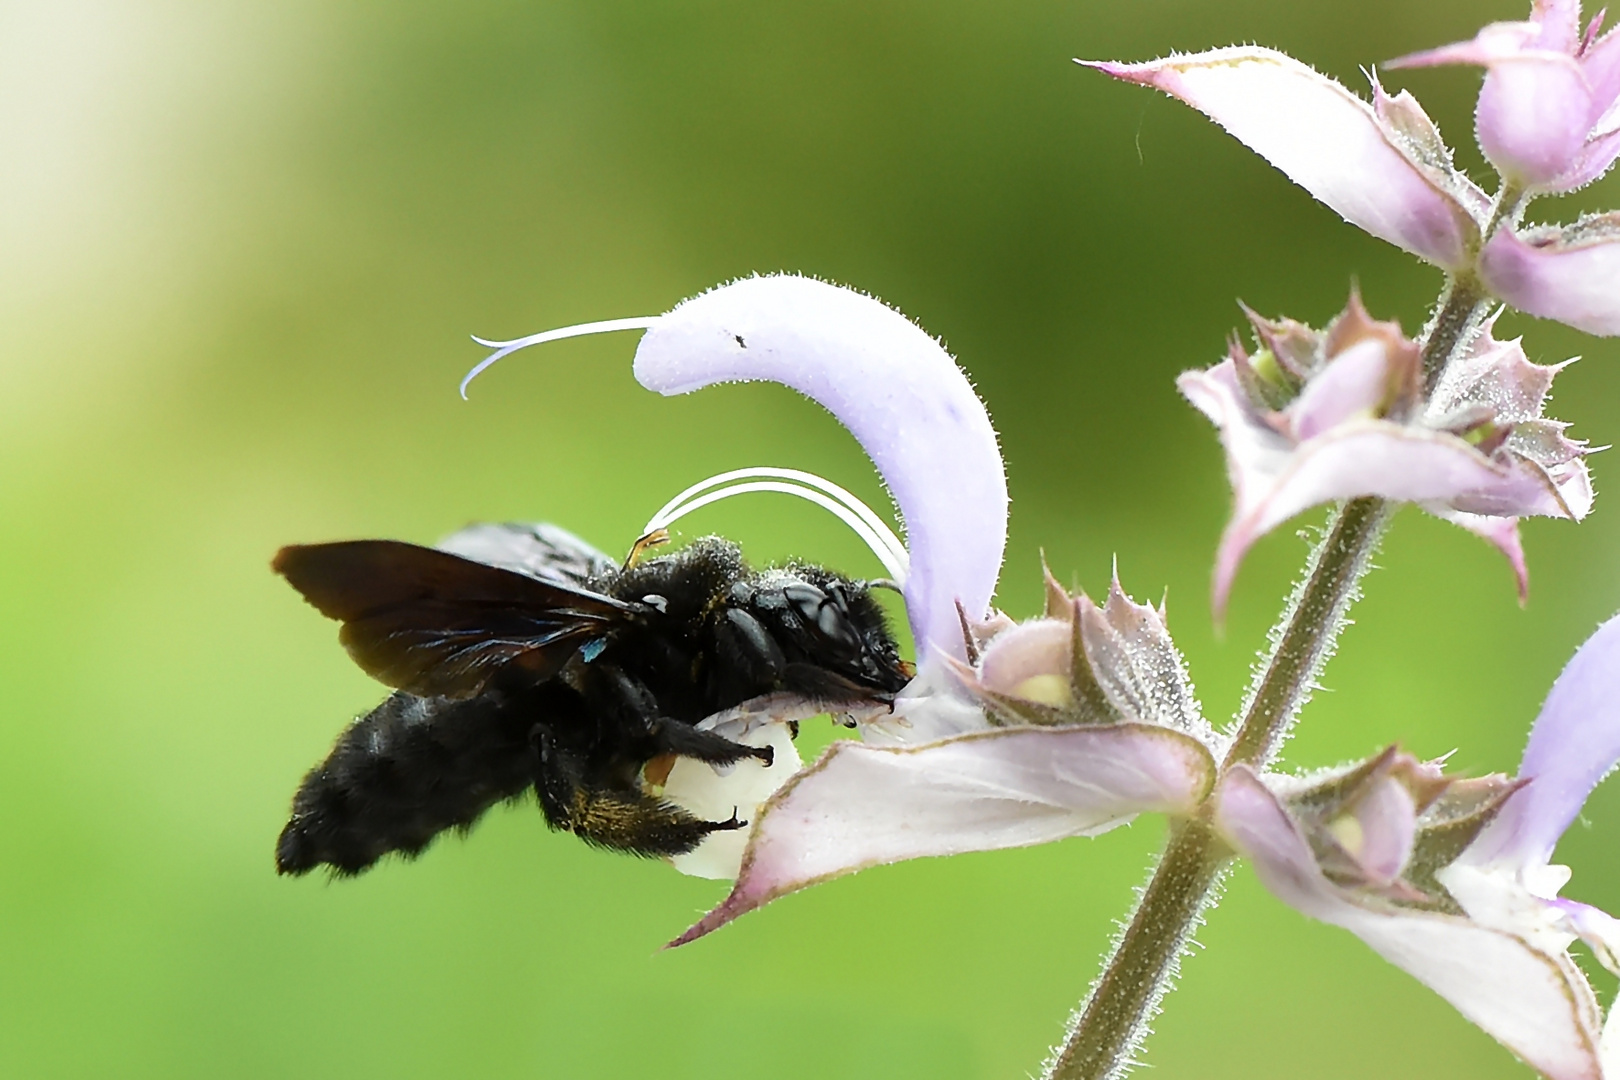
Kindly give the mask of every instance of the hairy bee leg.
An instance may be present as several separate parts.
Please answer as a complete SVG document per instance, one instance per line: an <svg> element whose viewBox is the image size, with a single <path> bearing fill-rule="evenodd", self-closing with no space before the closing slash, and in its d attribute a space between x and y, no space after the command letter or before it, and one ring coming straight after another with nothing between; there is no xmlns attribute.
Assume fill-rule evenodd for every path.
<svg viewBox="0 0 1620 1080"><path fill-rule="evenodd" d="M774 763L774 750L771 746L758 747L740 743L710 731L702 730L679 721L665 719L656 722L652 734L661 751L697 759L713 764L730 764L751 756L769 767Z"/></svg>
<svg viewBox="0 0 1620 1080"><path fill-rule="evenodd" d="M549 825L555 829L566 830L572 828L570 809L579 790L576 769L571 768L562 760L553 735L543 727L537 726L531 737L536 747L538 760L534 784L541 809Z"/></svg>
<svg viewBox="0 0 1620 1080"><path fill-rule="evenodd" d="M735 810L726 822L714 822L698 819L680 808L649 795L611 790L592 790L580 788L575 791L570 813L572 831L590 844L649 857L671 857L689 852L711 833L745 828L749 822L739 820Z"/></svg>

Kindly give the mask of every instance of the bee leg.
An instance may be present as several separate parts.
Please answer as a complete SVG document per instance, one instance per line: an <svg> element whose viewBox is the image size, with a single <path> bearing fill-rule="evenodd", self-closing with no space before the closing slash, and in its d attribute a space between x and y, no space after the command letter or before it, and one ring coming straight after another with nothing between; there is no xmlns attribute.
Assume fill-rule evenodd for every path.
<svg viewBox="0 0 1620 1080"><path fill-rule="evenodd" d="M667 857L684 854L694 849L709 833L744 828L749 823L738 819L735 809L728 821L714 822L698 819L679 807L644 793L580 787L575 790L570 812L571 829L589 844L650 857Z"/></svg>
<svg viewBox="0 0 1620 1080"><path fill-rule="evenodd" d="M655 723L652 734L661 751L697 759L713 764L730 764L748 757L753 757L768 767L774 762L774 749L769 746L760 747L750 746L676 720L663 719Z"/></svg>
<svg viewBox="0 0 1620 1080"><path fill-rule="evenodd" d="M602 707L627 727L640 728L651 738L653 749L648 758L667 752L694 758L714 764L729 764L751 756L769 766L774 760L773 748L748 746L708 731L702 731L690 724L659 716L656 698L639 680L612 666L601 669L595 691Z"/></svg>
<svg viewBox="0 0 1620 1080"><path fill-rule="evenodd" d="M579 786L577 766L560 751L552 734L543 727L537 725L531 737L536 745L538 760L534 783L541 810L551 828L561 830L572 829L571 810Z"/></svg>

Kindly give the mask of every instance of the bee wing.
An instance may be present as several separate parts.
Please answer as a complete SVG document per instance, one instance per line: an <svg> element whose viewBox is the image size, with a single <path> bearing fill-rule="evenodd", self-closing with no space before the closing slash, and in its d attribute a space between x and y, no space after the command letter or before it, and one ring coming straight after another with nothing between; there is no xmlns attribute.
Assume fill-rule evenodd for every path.
<svg viewBox="0 0 1620 1080"><path fill-rule="evenodd" d="M532 577L578 587L587 587L591 581L619 567L615 560L569 531L548 523L483 523L469 526L447 537L437 545L440 550Z"/></svg>
<svg viewBox="0 0 1620 1080"><path fill-rule="evenodd" d="M586 641L599 637L648 609L559 582L544 580L441 551L397 541L366 540L283 547L271 564L320 612L343 623L340 639L360 668L391 687L424 697L469 698L483 691L495 671L513 663L538 679L550 678Z"/></svg>

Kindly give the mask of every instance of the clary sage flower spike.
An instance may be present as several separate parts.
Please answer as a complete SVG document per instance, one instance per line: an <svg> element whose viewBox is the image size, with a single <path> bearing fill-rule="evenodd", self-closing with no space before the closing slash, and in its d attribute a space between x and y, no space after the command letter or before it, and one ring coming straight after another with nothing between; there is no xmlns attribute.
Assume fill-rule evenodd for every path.
<svg viewBox="0 0 1620 1080"><path fill-rule="evenodd" d="M1210 369L1184 373L1177 381L1182 393L1220 429L1237 506L1215 559L1214 607L1223 613L1238 563L1255 539L1306 508L1360 495L1412 502L1482 536L1504 551L1524 597L1529 578L1516 524L1520 516L1542 515L1581 520L1594 499L1582 445L1565 437L1564 426L1541 415L1553 377L1562 369L1531 364L1518 341L1498 342L1488 322L1430 392L1424 388L1418 347L1394 323L1373 321L1354 295L1346 309L1321 332L1289 320L1273 321L1248 313L1259 350L1250 355L1234 337L1226 360Z"/></svg>
<svg viewBox="0 0 1620 1080"><path fill-rule="evenodd" d="M1519 341L1495 334L1502 304L1602 335L1620 335L1620 212L1557 226L1524 223L1530 200L1590 183L1620 155L1620 38L1568 0L1538 0L1526 22L1486 27L1474 40L1406 57L1399 65L1472 64L1486 68L1475 130L1502 183L1488 194L1453 165L1451 151L1416 99L1372 79L1369 100L1278 51L1245 45L1139 63L1087 62L1119 80L1157 88L1199 109L1351 223L1443 270L1447 282L1429 323L1415 339L1367 314L1356 296L1323 328L1250 314L1252 344L1234 339L1221 363L1180 376L1179 390L1219 428L1237 505L1215 556L1215 609L1224 607L1239 562L1255 539L1308 507L1338 503L1284 609L1233 726L1220 730L1206 720L1160 608L1133 601L1115 579L1101 604L1047 580L1043 615L1019 624L991 607L1006 540L1008 495L996 437L982 402L940 344L893 309L854 291L790 274L734 281L656 315L581 325L504 343L480 368L525 345L591 332L642 330L634 371L645 387L671 395L726 381L775 380L823 404L864 446L898 505L905 541L837 484L780 467L738 470L693 486L653 516L649 529L734 492L786 491L829 508L861 535L903 591L917 651L917 673L892 704L845 717L859 732L803 766L791 735L812 703L763 698L701 724L776 749L773 765L728 769L680 759L656 794L711 820L733 808L750 823L674 860L683 872L735 880L727 896L673 943L686 944L783 895L881 863L1094 835L1151 811L1170 821L1163 858L1043 1074L1050 1080L1116 1080L1131 1069L1182 955L1234 859L1246 856L1269 891L1311 917L1349 929L1551 1080L1620 1080L1620 1034L1567 951L1578 940L1610 969L1620 969L1620 923L1596 908L1558 897L1570 874L1551 862L1553 848L1597 782L1620 758L1620 620L1605 624L1569 663L1535 725L1518 776L1458 777L1395 746L1348 766L1297 775L1278 771L1274 762L1323 672L1396 504L1405 501L1481 535L1507 555L1523 595L1527 574L1517 519L1537 515L1582 520L1594 501L1584 447L1543 411L1557 367L1533 364Z"/></svg>

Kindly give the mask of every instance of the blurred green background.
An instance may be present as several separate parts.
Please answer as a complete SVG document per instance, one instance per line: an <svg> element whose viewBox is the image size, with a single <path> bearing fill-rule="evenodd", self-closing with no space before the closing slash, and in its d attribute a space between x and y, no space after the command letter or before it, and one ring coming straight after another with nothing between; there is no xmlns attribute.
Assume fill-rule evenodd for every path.
<svg viewBox="0 0 1620 1080"><path fill-rule="evenodd" d="M1038 550L1062 577L1100 591L1114 557L1137 596L1168 594L1173 626L1212 718L1228 718L1304 546L1288 528L1262 542L1243 570L1225 635L1211 629L1207 572L1229 501L1214 433L1172 390L1176 372L1217 359L1240 297L1263 312L1325 321L1357 279L1373 312L1416 330L1440 282L1437 273L1351 228L1185 106L1074 67L1071 56L1136 59L1247 40L1275 45L1360 88L1359 66L1471 34L1481 21L1523 17L1516 0L1477 4L887 0L377 3L16 0L0 5L0 912L0 1074L21 1077L1019 1077L1034 1070L1084 988L1162 833L1148 820L1096 840L879 869L789 898L688 949L657 951L724 889L549 833L532 805L493 812L472 836L348 882L276 879L269 856L294 786L348 718L381 697L266 561L282 543L374 535L428 542L472 520L552 519L617 552L671 493L712 472L758 462L813 469L885 504L861 452L819 409L779 387L734 386L664 401L630 378L631 334L569 342L507 360L458 401L455 381L482 353L466 335L505 337L578 321L657 313L705 287L751 271L799 270L872 291L946 339L985 397L1006 449L1014 513L1002 605L1023 617L1039 602ZM1511 769L1545 689L1575 645L1620 604L1620 518L1603 502L1588 524L1528 523L1533 598L1520 611L1505 564L1481 542L1410 511L1402 517L1289 759L1319 766L1396 741L1475 770ZM1275 903L1244 870L1213 917L1147 1055L1163 1077L1518 1077L1528 1072L1434 997L1350 938ZM877 567L838 524L795 501L729 502L688 523L738 538L758 561L801 555L865 574ZM1555 412L1597 444L1620 439L1620 346L1513 318L1534 359L1588 358L1561 378ZM1620 908L1620 786L1600 793L1563 847L1576 898ZM1401 72L1482 179L1469 121L1475 72ZM1541 216L1620 204L1613 177Z"/></svg>

